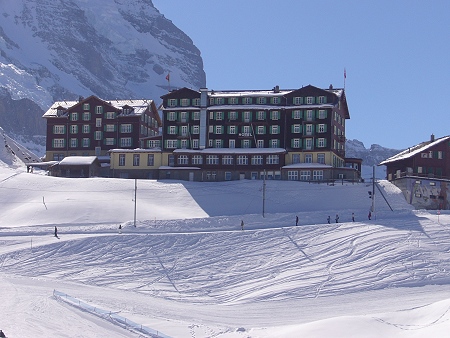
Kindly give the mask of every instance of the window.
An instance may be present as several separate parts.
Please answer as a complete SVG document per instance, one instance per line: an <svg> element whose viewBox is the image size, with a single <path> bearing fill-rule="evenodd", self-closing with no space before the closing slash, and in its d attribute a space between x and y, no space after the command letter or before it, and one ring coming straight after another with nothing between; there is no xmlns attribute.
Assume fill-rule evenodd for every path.
<svg viewBox="0 0 450 338"><path fill-rule="evenodd" d="M292 126L292 132L295 133L301 133L301 126L300 124L296 124Z"/></svg>
<svg viewBox="0 0 450 338"><path fill-rule="evenodd" d="M70 141L70 147L73 148L77 147L78 145L78 140L75 138L71 138Z"/></svg>
<svg viewBox="0 0 450 338"><path fill-rule="evenodd" d="M173 107L177 106L177 99L169 99L168 101L168 105L169 107Z"/></svg>
<svg viewBox="0 0 450 338"><path fill-rule="evenodd" d="M251 164L254 165L262 165L263 163L263 156L261 155L253 155L251 158Z"/></svg>
<svg viewBox="0 0 450 338"><path fill-rule="evenodd" d="M103 106L96 106L95 110L96 112L96 114L103 114Z"/></svg>
<svg viewBox="0 0 450 338"><path fill-rule="evenodd" d="M176 112L169 112L167 116L167 120L170 121L176 121L177 116Z"/></svg>
<svg viewBox="0 0 450 338"><path fill-rule="evenodd" d="M313 131L313 125L311 124L306 124L305 127L305 131L306 135L312 135Z"/></svg>
<svg viewBox="0 0 450 338"><path fill-rule="evenodd" d="M292 163L295 164L300 163L300 155L298 154L293 154L292 157Z"/></svg>
<svg viewBox="0 0 450 338"><path fill-rule="evenodd" d="M105 131L108 132L114 132L115 130L115 125L111 124L107 124L105 127Z"/></svg>
<svg viewBox="0 0 450 338"><path fill-rule="evenodd" d="M238 104L238 98L234 97L228 99L229 103L230 104Z"/></svg>
<svg viewBox="0 0 450 338"><path fill-rule="evenodd" d="M307 97L306 100L306 104L314 104L314 97Z"/></svg>
<svg viewBox="0 0 450 338"><path fill-rule="evenodd" d="M244 104L249 105L247 104L252 104L252 98L250 97L245 97L244 100Z"/></svg>
<svg viewBox="0 0 450 338"><path fill-rule="evenodd" d="M224 103L224 99L222 98L216 98L216 104L218 105L222 105Z"/></svg>
<svg viewBox="0 0 450 338"><path fill-rule="evenodd" d="M89 110L90 108L90 107L89 103L84 103L83 106L83 110Z"/></svg>
<svg viewBox="0 0 450 338"><path fill-rule="evenodd" d="M158 140L148 140L148 142L147 143L149 148L160 148L160 141Z"/></svg>
<svg viewBox="0 0 450 338"><path fill-rule="evenodd" d="M227 181L231 180L232 176L231 177L231 172L225 172L225 179L224 177L225 181Z"/></svg>
<svg viewBox="0 0 450 338"><path fill-rule="evenodd" d="M306 170L302 170L301 172L300 170L300 180L305 181L309 181L311 177L311 172Z"/></svg>
<svg viewBox="0 0 450 338"><path fill-rule="evenodd" d="M314 161L312 160L313 158L312 154L305 154L305 163L311 163Z"/></svg>
<svg viewBox="0 0 450 338"><path fill-rule="evenodd" d="M223 141L219 139L216 139L215 142L215 148L222 148L223 146Z"/></svg>
<svg viewBox="0 0 450 338"><path fill-rule="evenodd" d="M192 99L192 105L195 106L200 106L200 98L196 98Z"/></svg>
<svg viewBox="0 0 450 338"><path fill-rule="evenodd" d="M292 147L295 148L299 148L301 147L301 143L300 139L296 138L298 139L292 139Z"/></svg>
<svg viewBox="0 0 450 338"><path fill-rule="evenodd" d="M235 148L235 140L234 139L230 139L229 142L229 148Z"/></svg>
<svg viewBox="0 0 450 338"><path fill-rule="evenodd" d="M107 112L106 115L106 119L115 119L115 112Z"/></svg>
<svg viewBox="0 0 450 338"><path fill-rule="evenodd" d="M194 149L198 149L199 147L199 139L192 139L192 148Z"/></svg>
<svg viewBox="0 0 450 338"><path fill-rule="evenodd" d="M271 119L274 120L278 120L280 119L280 115L279 111L272 111L271 114Z"/></svg>
<svg viewBox="0 0 450 338"><path fill-rule="evenodd" d="M278 97L274 97L271 99L273 105L274 104L279 104L280 102L280 98Z"/></svg>
<svg viewBox="0 0 450 338"><path fill-rule="evenodd" d="M266 164L279 164L279 155L268 155L266 158Z"/></svg>
<svg viewBox="0 0 450 338"><path fill-rule="evenodd" d="M195 125L193 126L192 127L192 134L197 134L195 135L199 134L199 125Z"/></svg>
<svg viewBox="0 0 450 338"><path fill-rule="evenodd" d="M302 105L303 101L302 97L294 97L293 100L293 104L296 105Z"/></svg>
<svg viewBox="0 0 450 338"><path fill-rule="evenodd" d="M125 166L125 154L119 154L119 166Z"/></svg>
<svg viewBox="0 0 450 338"><path fill-rule="evenodd" d="M323 180L323 170L314 170L313 173L313 180Z"/></svg>
<svg viewBox="0 0 450 338"><path fill-rule="evenodd" d="M266 104L266 98L264 97L258 97L257 100L257 104Z"/></svg>
<svg viewBox="0 0 450 338"><path fill-rule="evenodd" d="M78 125L71 125L70 128L70 133L73 134L77 134L78 132Z"/></svg>
<svg viewBox="0 0 450 338"><path fill-rule="evenodd" d="M319 99L319 104L323 104L326 103L326 97L324 96L320 96Z"/></svg>
<svg viewBox="0 0 450 338"><path fill-rule="evenodd" d="M198 111L192 113L192 119L198 121L200 118L200 112L196 112Z"/></svg>
<svg viewBox="0 0 450 338"><path fill-rule="evenodd" d="M195 165L199 165L203 164L203 159L202 155L194 155L192 158L192 164Z"/></svg>
<svg viewBox="0 0 450 338"><path fill-rule="evenodd" d="M188 113L186 112L180 112L180 122L186 123L188 119L187 116L188 118Z"/></svg>
<svg viewBox="0 0 450 338"><path fill-rule="evenodd" d="M249 111L245 111L244 113L243 111L243 121L246 122L250 122L251 113Z"/></svg>
<svg viewBox="0 0 450 338"><path fill-rule="evenodd" d="M95 135L94 136L95 140L101 140L102 138L102 132L100 131L95 131Z"/></svg>
<svg viewBox="0 0 450 338"><path fill-rule="evenodd" d="M280 126L274 125L272 125L271 128L271 134L279 134L280 132Z"/></svg>
<svg viewBox="0 0 450 338"><path fill-rule="evenodd" d="M128 137L124 138L120 138L120 146L123 147L130 147L132 145L132 141L131 137Z"/></svg>
<svg viewBox="0 0 450 338"><path fill-rule="evenodd" d="M121 133L131 133L132 131L132 125L130 124L122 124L121 123L120 128Z"/></svg>
<svg viewBox="0 0 450 338"><path fill-rule="evenodd" d="M225 165L233 165L234 161L233 156L231 155L223 155L222 158L222 164Z"/></svg>
<svg viewBox="0 0 450 338"><path fill-rule="evenodd" d="M188 146L188 140L184 139L180 140L180 145L182 149L186 149Z"/></svg>
<svg viewBox="0 0 450 338"><path fill-rule="evenodd" d="M247 140L242 140L242 148L250 148L250 140L246 139Z"/></svg>
<svg viewBox="0 0 450 338"><path fill-rule="evenodd" d="M167 148L177 148L178 144L177 140L167 140L166 142Z"/></svg>
<svg viewBox="0 0 450 338"><path fill-rule="evenodd" d="M101 127L102 125L102 119L100 118L96 118L96 127Z"/></svg>
<svg viewBox="0 0 450 338"><path fill-rule="evenodd" d="M182 99L181 100L181 106L186 107L187 105L188 107L190 103L190 99L184 98Z"/></svg>
<svg viewBox="0 0 450 338"><path fill-rule="evenodd" d="M294 181L298 180L298 171L288 171L288 180Z"/></svg>
<svg viewBox="0 0 450 338"><path fill-rule="evenodd" d="M85 148L90 146L90 139L88 138L83 138L82 141L82 146Z"/></svg>
<svg viewBox="0 0 450 338"><path fill-rule="evenodd" d="M308 121L312 121L313 119L313 110L306 110L306 120Z"/></svg>
<svg viewBox="0 0 450 338"><path fill-rule="evenodd" d="M321 119L325 119L327 115L325 110L319 110L318 118Z"/></svg>
<svg viewBox="0 0 450 338"><path fill-rule="evenodd" d="M91 119L91 115L90 112L83 112L83 120L85 121L89 121Z"/></svg>
<svg viewBox="0 0 450 338"><path fill-rule="evenodd" d="M209 165L215 165L219 164L219 159L218 155L207 155L206 158L206 164Z"/></svg>
<svg viewBox="0 0 450 338"><path fill-rule="evenodd" d="M64 134L65 132L65 126L63 125L55 125L53 128L53 133L56 134Z"/></svg>
<svg viewBox="0 0 450 338"><path fill-rule="evenodd" d="M317 155L317 162L323 164L325 164L325 155L326 154L320 153L318 154Z"/></svg>
<svg viewBox="0 0 450 338"><path fill-rule="evenodd" d="M257 114L257 119L260 120L265 120L265 112L263 111L258 111Z"/></svg>
<svg viewBox="0 0 450 338"><path fill-rule="evenodd" d="M229 112L229 119L232 120L236 120L237 118L237 112L233 111Z"/></svg>
<svg viewBox="0 0 450 338"><path fill-rule="evenodd" d="M257 140L256 145L257 148L264 148L264 140Z"/></svg>
<svg viewBox="0 0 450 338"><path fill-rule="evenodd" d="M183 125L182 127L181 125L181 136L187 136L188 134L188 127L187 125Z"/></svg>
<svg viewBox="0 0 450 338"><path fill-rule="evenodd" d="M236 134L237 130L236 131L236 126L229 126L228 133L232 135L235 134Z"/></svg>
<svg viewBox="0 0 450 338"><path fill-rule="evenodd" d="M64 148L65 146L65 140L63 139L54 139L53 142L53 147L56 148Z"/></svg>
<svg viewBox="0 0 450 338"><path fill-rule="evenodd" d="M242 132L240 136L252 136L250 130L250 126L243 126L242 128Z"/></svg>
<svg viewBox="0 0 450 338"><path fill-rule="evenodd" d="M179 155L178 158L178 164L181 165L187 165L188 163L188 156L186 155Z"/></svg>
<svg viewBox="0 0 450 338"><path fill-rule="evenodd" d="M270 141L270 148L278 148L279 146L279 140L277 139L273 139L271 140Z"/></svg>
<svg viewBox="0 0 450 338"><path fill-rule="evenodd" d="M105 145L114 145L115 143L115 139L113 138L106 138L104 142Z"/></svg>
<svg viewBox="0 0 450 338"><path fill-rule="evenodd" d="M443 159L443 152L442 151L438 151L437 154L437 158L439 159Z"/></svg>
<svg viewBox="0 0 450 338"><path fill-rule="evenodd" d="M325 124L319 124L318 127L318 132L320 133L324 133L325 131Z"/></svg>
<svg viewBox="0 0 450 338"><path fill-rule="evenodd" d="M133 166L139 166L140 164L140 154L133 154Z"/></svg>
<svg viewBox="0 0 450 338"><path fill-rule="evenodd" d="M258 135L262 135L265 134L265 126L258 126L257 129L257 133Z"/></svg>
<svg viewBox="0 0 450 338"><path fill-rule="evenodd" d="M317 142L317 146L319 147L323 147L321 148L325 147L325 138L318 138Z"/></svg>
<svg viewBox="0 0 450 338"><path fill-rule="evenodd" d="M168 134L174 135L174 133L175 135L177 131L177 127L175 126L169 126Z"/></svg>
<svg viewBox="0 0 450 338"><path fill-rule="evenodd" d="M237 164L240 165L248 165L248 156L246 155L238 155L237 158Z"/></svg>
<svg viewBox="0 0 450 338"><path fill-rule="evenodd" d="M74 112L70 114L70 120L73 121L77 121L78 119L78 113Z"/></svg>
<svg viewBox="0 0 450 338"><path fill-rule="evenodd" d="M300 110L294 110L292 114L293 115L293 119L301 119L302 117L302 111Z"/></svg>
<svg viewBox="0 0 450 338"><path fill-rule="evenodd" d="M215 129L215 134L221 134L223 133L222 130L223 129L222 126L216 126Z"/></svg>

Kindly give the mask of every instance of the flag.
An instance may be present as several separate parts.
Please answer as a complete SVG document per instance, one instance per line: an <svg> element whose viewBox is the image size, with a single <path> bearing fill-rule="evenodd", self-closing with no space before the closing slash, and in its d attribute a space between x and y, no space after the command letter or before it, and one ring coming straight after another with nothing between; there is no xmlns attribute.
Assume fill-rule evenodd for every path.
<svg viewBox="0 0 450 338"><path fill-rule="evenodd" d="M167 81L170 81L170 73L168 73L165 78L166 78Z"/></svg>

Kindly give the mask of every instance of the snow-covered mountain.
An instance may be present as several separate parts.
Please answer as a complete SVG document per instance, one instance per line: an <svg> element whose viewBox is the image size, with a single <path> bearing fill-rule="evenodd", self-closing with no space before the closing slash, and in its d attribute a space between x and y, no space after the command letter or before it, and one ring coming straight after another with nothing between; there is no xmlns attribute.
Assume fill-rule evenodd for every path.
<svg viewBox="0 0 450 338"><path fill-rule="evenodd" d="M378 165L382 161L400 152L402 150L386 148L381 146L377 144L372 144L370 148L365 148L365 145L359 140L354 139L352 140L346 140L346 157L361 158L363 161L363 165L370 166Z"/></svg>
<svg viewBox="0 0 450 338"><path fill-rule="evenodd" d="M0 5L0 108L0 124L6 132L21 135L45 135L44 122L34 123L54 101L96 95L104 99L119 98L151 98L157 100L171 88L185 86L195 88L205 86L206 80L200 52L191 39L158 11L150 0L1 0ZM28 118L19 118L23 123L14 123L20 115L26 114ZM22 99L20 107L14 107L12 103ZM25 120L33 121L33 125L28 125ZM170 82L165 78L170 72Z"/></svg>

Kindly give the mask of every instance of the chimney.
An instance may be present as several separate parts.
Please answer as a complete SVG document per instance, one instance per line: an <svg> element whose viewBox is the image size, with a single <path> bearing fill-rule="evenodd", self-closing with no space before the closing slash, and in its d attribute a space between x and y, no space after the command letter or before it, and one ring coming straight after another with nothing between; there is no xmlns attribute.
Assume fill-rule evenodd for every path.
<svg viewBox="0 0 450 338"><path fill-rule="evenodd" d="M435 140L435 135L433 134L431 134L431 142L434 142Z"/></svg>
<svg viewBox="0 0 450 338"><path fill-rule="evenodd" d="M333 89L333 85L331 83L329 86L330 91L331 90Z"/></svg>
<svg viewBox="0 0 450 338"><path fill-rule="evenodd" d="M273 92L275 93L279 93L280 91L279 86L277 85L273 88Z"/></svg>

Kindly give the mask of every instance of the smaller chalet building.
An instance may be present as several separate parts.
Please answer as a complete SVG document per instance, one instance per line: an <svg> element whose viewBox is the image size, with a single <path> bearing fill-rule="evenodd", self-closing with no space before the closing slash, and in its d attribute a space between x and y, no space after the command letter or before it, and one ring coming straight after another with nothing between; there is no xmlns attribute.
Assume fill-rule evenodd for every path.
<svg viewBox="0 0 450 338"><path fill-rule="evenodd" d="M439 209L450 210L450 205L448 197L450 194L450 135L436 139L432 134L430 140L409 148L381 162L379 165L386 165L387 169L387 179L401 189L407 202L412 205L417 209L441 210Z"/></svg>
<svg viewBox="0 0 450 338"><path fill-rule="evenodd" d="M58 163L50 167L50 171L52 176L68 177L72 178L76 178L93 177L98 176L99 172L101 166L97 157L95 156L70 156L65 158Z"/></svg>

